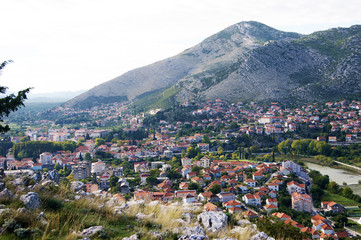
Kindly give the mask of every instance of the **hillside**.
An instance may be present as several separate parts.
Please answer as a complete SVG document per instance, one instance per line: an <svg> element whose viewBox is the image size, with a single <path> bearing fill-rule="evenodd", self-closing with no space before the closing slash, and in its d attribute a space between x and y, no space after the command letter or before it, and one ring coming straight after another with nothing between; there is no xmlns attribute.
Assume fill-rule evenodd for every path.
<svg viewBox="0 0 361 240"><path fill-rule="evenodd" d="M274 100L289 102L306 102L316 100L326 100L359 94L361 57L360 36L361 26L357 25L350 28L338 28L313 33L305 36L295 33L282 32L260 23L251 21L235 24L208 38L199 44L177 55L150 65L130 71L114 79L97 86L65 103L69 107L89 107L101 103L126 100L133 100L138 107L145 108L160 106L165 107L174 103L193 99L200 100L219 98L232 101L245 100L267 101Z"/></svg>

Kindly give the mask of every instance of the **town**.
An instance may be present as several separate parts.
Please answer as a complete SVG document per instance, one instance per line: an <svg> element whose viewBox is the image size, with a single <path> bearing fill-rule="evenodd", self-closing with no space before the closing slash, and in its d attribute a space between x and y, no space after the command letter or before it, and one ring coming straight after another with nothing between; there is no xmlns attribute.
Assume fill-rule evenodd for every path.
<svg viewBox="0 0 361 240"><path fill-rule="evenodd" d="M59 184L64 181L76 192L78 199L93 196L113 198L125 204L130 201L157 202L164 205L176 202L186 205L201 206L204 212L215 212L228 216L236 215L256 223L261 231L266 231L265 223L268 219L273 222L278 221L297 230L295 239L335 239L358 238L360 233L345 226L347 222L347 208L336 201L323 201L315 189L320 188L327 189L342 188L319 173L306 167L303 161L294 156L302 152L295 146L289 147L295 150L293 154L285 154L279 146L286 141L299 141L306 138L309 145L321 143L322 149L313 155L324 154L334 148L351 146L359 143L361 103L357 101L330 102L293 108L282 106L275 102L265 106L253 102L247 103L238 102L233 105L219 99L202 103L187 102L167 112L159 109L147 113L131 110L129 103L111 104L79 111L59 107L41 114L44 119L30 118L21 122L22 133L16 128L3 136L0 163L4 176L19 176L28 174L36 181L47 179ZM8 196L4 192L9 191L3 183L0 187L0 201ZM227 226L226 222L211 225L220 229ZM347 197L356 199L352 193Z"/></svg>

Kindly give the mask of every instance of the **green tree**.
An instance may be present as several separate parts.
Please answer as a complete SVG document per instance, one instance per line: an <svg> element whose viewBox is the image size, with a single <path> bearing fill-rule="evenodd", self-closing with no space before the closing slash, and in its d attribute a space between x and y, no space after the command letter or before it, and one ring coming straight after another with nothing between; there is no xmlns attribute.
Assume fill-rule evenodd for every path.
<svg viewBox="0 0 361 240"><path fill-rule="evenodd" d="M208 135L205 134L204 136L203 134L202 143L208 143L209 144L210 143L210 139L209 139Z"/></svg>
<svg viewBox="0 0 361 240"><path fill-rule="evenodd" d="M334 193L338 193L339 191L339 186L336 182L332 181L330 181L328 185L328 188L330 192Z"/></svg>
<svg viewBox="0 0 361 240"><path fill-rule="evenodd" d="M158 169L152 169L149 171L150 175L150 176L154 177L158 177L161 171Z"/></svg>
<svg viewBox="0 0 361 240"><path fill-rule="evenodd" d="M84 160L88 161L91 160L91 154L88 152L86 152L84 158Z"/></svg>
<svg viewBox="0 0 361 240"><path fill-rule="evenodd" d="M228 128L233 129L238 129L238 124L235 122L231 122L230 127Z"/></svg>
<svg viewBox="0 0 361 240"><path fill-rule="evenodd" d="M20 107L24 106L24 102L27 98L26 94L30 92L30 88L26 89L18 92L17 95L11 94L4 97L0 98L0 123L2 123L4 117L8 117L11 112L17 111ZM10 129L9 125L4 125L0 124L0 133L4 133L9 131ZM9 61L5 61L0 64L0 76L2 72L2 71L5 67L8 64L12 62L10 59ZM6 94L7 87L1 86L0 87L0 93L2 94Z"/></svg>
<svg viewBox="0 0 361 240"><path fill-rule="evenodd" d="M217 152L219 155L223 155L224 154L224 150L220 145L217 150Z"/></svg>
<svg viewBox="0 0 361 240"><path fill-rule="evenodd" d="M95 141L95 147L97 147L104 144L105 142L105 140L101 138L96 138Z"/></svg>
<svg viewBox="0 0 361 240"><path fill-rule="evenodd" d="M21 138L20 141L21 142L26 142L30 141L29 137L27 136L25 136Z"/></svg>
<svg viewBox="0 0 361 240"><path fill-rule="evenodd" d="M196 165L195 164L192 168L192 172L196 172L199 173L202 168Z"/></svg>
<svg viewBox="0 0 361 240"><path fill-rule="evenodd" d="M176 179L180 179L182 177L180 173L174 170L169 170L168 172L167 170L166 177L167 177L172 180Z"/></svg>
<svg viewBox="0 0 361 240"><path fill-rule="evenodd" d="M210 189L210 190L213 194L217 194L221 192L221 186L218 184L214 184Z"/></svg>
<svg viewBox="0 0 361 240"><path fill-rule="evenodd" d="M61 168L61 167L59 163L56 163L54 167L54 170L55 168L58 172Z"/></svg>
<svg viewBox="0 0 361 240"><path fill-rule="evenodd" d="M157 184L157 182L158 182L156 177L150 176L146 179L147 184L150 184L148 185L153 186Z"/></svg>
<svg viewBox="0 0 361 240"><path fill-rule="evenodd" d="M188 185L188 189L191 190L198 190L199 188L199 184L195 183L196 182L192 182Z"/></svg>
<svg viewBox="0 0 361 240"><path fill-rule="evenodd" d="M342 194L343 196L347 198L351 198L353 196L353 192L351 188L349 187L345 187L344 189L343 187Z"/></svg>
<svg viewBox="0 0 361 240"><path fill-rule="evenodd" d="M110 182L109 186L112 188L118 185L117 182L118 184L119 177L112 175L110 178Z"/></svg>

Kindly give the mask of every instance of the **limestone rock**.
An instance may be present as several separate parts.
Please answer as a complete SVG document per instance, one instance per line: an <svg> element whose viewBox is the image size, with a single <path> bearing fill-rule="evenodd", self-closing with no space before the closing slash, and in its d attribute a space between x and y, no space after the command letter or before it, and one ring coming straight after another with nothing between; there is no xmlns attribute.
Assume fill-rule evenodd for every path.
<svg viewBox="0 0 361 240"><path fill-rule="evenodd" d="M250 240L275 240L274 238L270 237L265 233L264 232L260 232L250 238Z"/></svg>
<svg viewBox="0 0 361 240"><path fill-rule="evenodd" d="M237 221L237 224L240 226L246 225L250 225L252 223L248 220L241 220Z"/></svg>
<svg viewBox="0 0 361 240"><path fill-rule="evenodd" d="M123 238L122 240L138 240L138 238L136 234L133 235L127 238Z"/></svg>
<svg viewBox="0 0 361 240"><path fill-rule="evenodd" d="M148 215L147 215L143 213L140 212L136 214L136 218L139 219L150 219L154 218L154 213L152 213Z"/></svg>
<svg viewBox="0 0 361 240"><path fill-rule="evenodd" d="M19 213L23 215L28 215L32 213L27 209L25 208L18 208L17 211L17 213Z"/></svg>
<svg viewBox="0 0 361 240"><path fill-rule="evenodd" d="M38 182L42 180L42 176L40 172L35 172L32 176L33 179L37 182Z"/></svg>
<svg viewBox="0 0 361 240"><path fill-rule="evenodd" d="M51 180L57 183L59 183L60 177L60 176L57 171L57 170L54 169L54 170L48 172L44 172L42 176L42 180L44 181Z"/></svg>
<svg viewBox="0 0 361 240"><path fill-rule="evenodd" d="M227 215L222 212L216 212L211 211L207 212L204 212L198 215L197 220L203 224L203 225L207 230L208 231L215 232L221 229L224 229L227 225Z"/></svg>
<svg viewBox="0 0 361 240"><path fill-rule="evenodd" d="M85 237L89 237L92 236L101 231L105 231L104 227L100 226L94 226L83 230L81 234L81 236Z"/></svg>
<svg viewBox="0 0 361 240"><path fill-rule="evenodd" d="M11 200L11 199L13 196L12 192L10 191L6 188L0 192L0 200L4 201L8 201Z"/></svg>
<svg viewBox="0 0 361 240"><path fill-rule="evenodd" d="M3 214L11 211L11 209L7 208L3 209L0 209L0 216Z"/></svg>
<svg viewBox="0 0 361 240"><path fill-rule="evenodd" d="M79 181L72 181L70 187L70 189L76 192L82 190L86 190L86 187L84 183Z"/></svg>
<svg viewBox="0 0 361 240"><path fill-rule="evenodd" d="M190 239L195 240L204 240L209 238L206 235L204 228L200 227L201 226L197 226L195 227L185 227L173 229L172 231L178 233L182 234L180 238L178 239L186 240Z"/></svg>
<svg viewBox="0 0 361 240"><path fill-rule="evenodd" d="M35 209L39 207L41 203L41 200L38 194L34 192L30 192L25 195L22 195L20 198L21 202L22 201L26 208L31 209L29 210Z"/></svg>

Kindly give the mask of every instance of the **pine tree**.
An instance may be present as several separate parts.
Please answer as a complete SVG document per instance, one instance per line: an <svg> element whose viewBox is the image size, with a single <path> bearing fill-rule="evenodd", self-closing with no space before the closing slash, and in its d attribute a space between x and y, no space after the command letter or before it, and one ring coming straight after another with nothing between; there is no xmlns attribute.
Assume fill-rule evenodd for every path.
<svg viewBox="0 0 361 240"><path fill-rule="evenodd" d="M17 95L13 94L8 95L2 98L0 98L0 123L2 123L4 117L8 117L11 112L17 111L20 107L24 106L24 100L28 98L27 97L26 94L30 91L30 87L26 89L18 92ZM4 125L0 124L0 133L4 133L9 131L10 129L8 125ZM3 69L4 69L6 65L12 62L11 60L7 61L4 61L0 66L0 76ZM0 87L0 93L2 94L6 94L7 87L1 86Z"/></svg>

